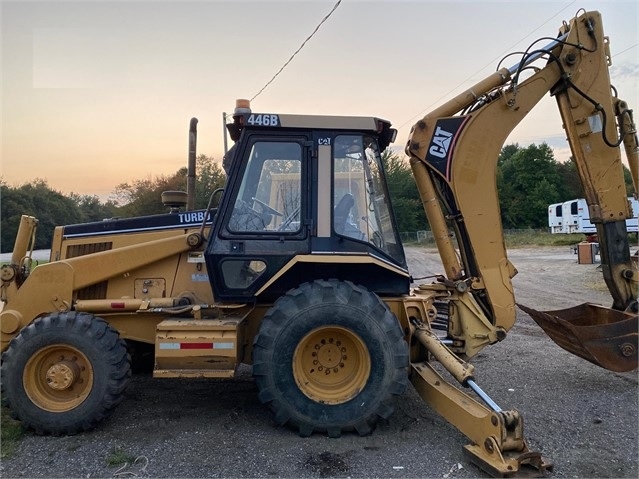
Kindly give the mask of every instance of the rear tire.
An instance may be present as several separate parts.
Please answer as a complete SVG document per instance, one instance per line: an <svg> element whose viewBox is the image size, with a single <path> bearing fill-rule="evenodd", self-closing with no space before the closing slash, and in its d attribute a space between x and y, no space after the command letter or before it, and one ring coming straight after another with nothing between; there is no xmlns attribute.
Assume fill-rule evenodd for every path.
<svg viewBox="0 0 639 479"><path fill-rule="evenodd" d="M344 431L356 430L361 436L370 433L380 417L387 418L393 412L392 397L403 393L407 386L408 348L398 321L385 304L372 292L348 282L331 280L306 283L282 296L266 314L254 342L254 357L253 372L262 402L269 404L279 425L288 424L298 429L300 435L307 436L315 432L325 432L332 437L337 437Z"/></svg>
<svg viewBox="0 0 639 479"><path fill-rule="evenodd" d="M123 398L123 394L131 374L130 360L124 341L119 338L119 334L104 320L87 313L67 312L52 314L35 320L21 331L12 341L2 356L2 393L14 417L21 420L24 426L33 429L39 434L71 434L92 429L102 420L110 415Z"/></svg>

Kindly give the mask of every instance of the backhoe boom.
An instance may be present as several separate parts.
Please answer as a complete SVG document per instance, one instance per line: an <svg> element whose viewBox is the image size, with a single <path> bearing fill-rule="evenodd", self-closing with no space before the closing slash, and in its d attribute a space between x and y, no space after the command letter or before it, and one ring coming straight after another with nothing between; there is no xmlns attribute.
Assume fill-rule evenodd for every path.
<svg viewBox="0 0 639 479"><path fill-rule="evenodd" d="M579 318L569 317L570 321L581 321L578 325L601 329L611 321L621 323L621 329L628 333L612 349L606 363L617 361L617 371L637 368L637 271L631 260L625 221L632 213L627 200L620 147L623 142L633 173L633 182L637 184L637 136L631 110L619 99L611 85L608 70L610 63L609 43L603 32L601 17L598 12L585 12L561 28L557 39L544 48L525 54L517 65L499 70L427 115L413 127L406 147L417 184L449 280L470 284L469 292L493 325L500 330L508 331L515 322L515 300L511 279L517 272L508 259L504 242L496 184L497 159L504 142L515 127L548 92L555 97L589 206L591 221L596 224L600 243L603 274L613 299L612 308L620 314L592 314ZM532 63L542 57L547 59L545 66L535 68L533 74L523 80L524 69L532 69ZM567 350L592 360L592 354L580 354L583 343ZM549 320L543 315L532 315L543 326ZM553 340L570 345L558 337L555 323ZM459 256L450 235L450 230L454 230ZM461 322L474 323L478 318L467 317ZM597 340L608 341L603 330ZM552 314L561 317L561 311Z"/></svg>

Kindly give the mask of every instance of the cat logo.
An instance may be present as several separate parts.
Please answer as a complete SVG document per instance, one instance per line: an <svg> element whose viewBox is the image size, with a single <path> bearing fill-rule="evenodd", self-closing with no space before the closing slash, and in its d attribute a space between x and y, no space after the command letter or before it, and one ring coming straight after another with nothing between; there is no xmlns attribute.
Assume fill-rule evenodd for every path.
<svg viewBox="0 0 639 479"><path fill-rule="evenodd" d="M436 123L426 156L426 161L446 178L450 179L451 170L456 142L470 116L460 116L440 119Z"/></svg>
<svg viewBox="0 0 639 479"><path fill-rule="evenodd" d="M451 143L454 134L443 129L438 125L433 137L429 150L429 154L443 159L447 156Z"/></svg>

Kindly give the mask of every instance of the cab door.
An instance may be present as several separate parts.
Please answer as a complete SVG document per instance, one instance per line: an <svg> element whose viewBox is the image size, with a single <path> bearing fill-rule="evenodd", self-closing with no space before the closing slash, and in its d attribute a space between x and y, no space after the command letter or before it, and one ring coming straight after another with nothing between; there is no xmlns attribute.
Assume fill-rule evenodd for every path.
<svg viewBox="0 0 639 479"><path fill-rule="evenodd" d="M288 135L272 133L268 135L247 132L236 145L229 172L229 178L218 213L218 217L206 253L206 262L212 287L217 300L234 301L251 301L262 286L279 273L286 264L297 255L309 253L312 222L310 217L309 178L309 165L312 154L312 144L310 134Z"/></svg>

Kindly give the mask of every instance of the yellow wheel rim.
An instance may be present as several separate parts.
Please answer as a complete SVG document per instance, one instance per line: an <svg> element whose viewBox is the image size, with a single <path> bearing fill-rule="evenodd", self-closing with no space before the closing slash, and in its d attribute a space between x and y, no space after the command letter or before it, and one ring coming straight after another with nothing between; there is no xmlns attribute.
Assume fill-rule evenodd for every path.
<svg viewBox="0 0 639 479"><path fill-rule="evenodd" d="M301 391L309 398L321 403L330 404L340 404L348 401L355 397L365 386L369 378L371 367L370 356L364 342L359 336L351 331L340 327L333 326L318 328L307 334L299 343L295 350L293 358L293 374L296 382Z"/></svg>
<svg viewBox="0 0 639 479"><path fill-rule="evenodd" d="M80 405L88 396L93 386L94 373L90 362L82 352L72 346L60 344L56 344L40 349L30 358L25 366L23 376L23 387L29 399L41 409L52 412L63 412L71 410Z"/></svg>

